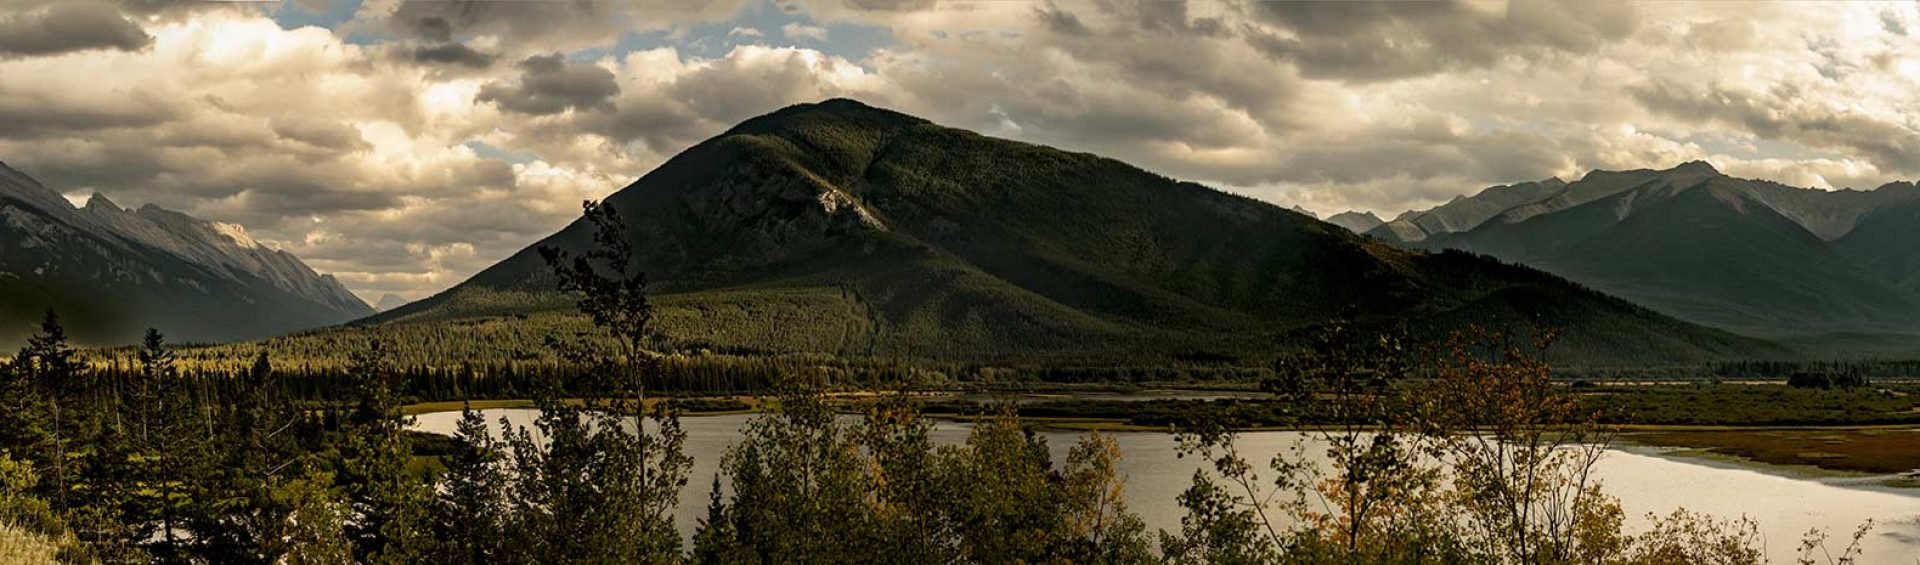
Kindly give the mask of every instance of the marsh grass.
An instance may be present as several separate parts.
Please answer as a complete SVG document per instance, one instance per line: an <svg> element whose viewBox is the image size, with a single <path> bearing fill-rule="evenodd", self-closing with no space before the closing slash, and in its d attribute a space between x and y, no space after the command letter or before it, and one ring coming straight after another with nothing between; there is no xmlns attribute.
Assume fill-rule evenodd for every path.
<svg viewBox="0 0 1920 565"><path fill-rule="evenodd" d="M58 550L58 544L41 536L26 531L8 524L0 523L0 562L12 565L40 565L57 563L56 554Z"/></svg>

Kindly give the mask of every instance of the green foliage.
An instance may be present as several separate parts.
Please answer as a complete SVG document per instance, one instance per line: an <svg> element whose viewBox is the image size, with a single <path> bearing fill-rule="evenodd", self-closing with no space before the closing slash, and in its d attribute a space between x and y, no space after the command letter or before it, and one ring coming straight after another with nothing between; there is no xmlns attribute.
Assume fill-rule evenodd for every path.
<svg viewBox="0 0 1920 565"><path fill-rule="evenodd" d="M350 372L355 380L357 402L348 416L340 449L340 476L345 487L350 511L347 529L356 561L367 563L417 563L438 552L431 534L428 502L434 495L427 479L409 471L414 451L404 431L412 419L401 416L394 372L381 344L376 342L357 352Z"/></svg>
<svg viewBox="0 0 1920 565"><path fill-rule="evenodd" d="M1044 443L1009 415L979 423L962 446L935 449L927 434L929 426L903 398L872 405L858 423L835 417L816 388L798 387L782 395L775 411L753 423L722 465L734 493L723 499L717 488L692 554L700 562L776 561L823 563L862 561L901 562L1044 562L1143 563L1153 561L1142 524L1122 503L1122 480L1113 470L1118 454L1110 440L1094 435L1073 449L1064 468L1055 468Z"/></svg>

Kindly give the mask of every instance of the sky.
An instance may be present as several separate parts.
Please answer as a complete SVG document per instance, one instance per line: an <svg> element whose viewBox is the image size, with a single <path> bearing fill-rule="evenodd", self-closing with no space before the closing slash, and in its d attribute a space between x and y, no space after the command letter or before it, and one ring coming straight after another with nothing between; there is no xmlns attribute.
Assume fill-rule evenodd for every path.
<svg viewBox="0 0 1920 565"><path fill-rule="evenodd" d="M1390 217L1494 185L1555 177L1572 180L1593 169L1665 168L1700 158L1729 174L1829 190L1920 179L1920 2L1329 1L923 0L292 0L261 2L158 0L0 0L0 160L79 200L100 192L123 206L154 204L248 227L256 239L293 253L373 302L389 292L414 300L449 287L577 218L580 201L610 195L676 153L745 119L792 104L843 96L983 133L1118 158L1153 171L1321 214L1355 209Z"/></svg>

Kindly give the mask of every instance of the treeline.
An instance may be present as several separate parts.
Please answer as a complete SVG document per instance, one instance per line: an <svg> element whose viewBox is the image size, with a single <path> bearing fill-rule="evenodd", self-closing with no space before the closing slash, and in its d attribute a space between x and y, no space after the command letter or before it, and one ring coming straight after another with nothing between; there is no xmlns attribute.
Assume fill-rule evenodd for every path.
<svg viewBox="0 0 1920 565"><path fill-rule="evenodd" d="M926 388L968 388L1013 389L1059 385L1093 385L1115 388L1161 385L1238 383L1250 385L1271 374L1270 368L1201 365L1137 366L1002 366L911 360L865 359L816 354L746 356L649 351L648 390L665 395L739 395L772 394L783 379L802 378L836 388L854 390L905 384ZM593 366L564 359L558 350L542 361L469 361L439 364L404 364L399 353L390 351L402 395L416 402L488 399L526 398L542 383L559 383L564 387L584 387L595 380L587 377ZM389 349L402 346L370 337L356 342L343 342L330 352L338 360L287 362L269 348L246 348L250 355L243 362L223 351L217 358L203 352L196 362L177 361L184 386L220 387L237 380L260 354L270 354L282 376L277 382L292 398L321 402L344 401L346 391L337 385L351 375L347 352L371 342L385 343ZM137 348L119 348L81 353L89 370L103 379L128 379L140 374ZM580 394L604 392L577 388Z"/></svg>
<svg viewBox="0 0 1920 565"><path fill-rule="evenodd" d="M1720 378L1733 379L1780 380L1789 379L1797 375L1814 375L1830 377L1864 385L1867 381L1875 379L1920 379L1920 360L1888 360L1836 361L1740 361L1709 363L1706 373Z"/></svg>

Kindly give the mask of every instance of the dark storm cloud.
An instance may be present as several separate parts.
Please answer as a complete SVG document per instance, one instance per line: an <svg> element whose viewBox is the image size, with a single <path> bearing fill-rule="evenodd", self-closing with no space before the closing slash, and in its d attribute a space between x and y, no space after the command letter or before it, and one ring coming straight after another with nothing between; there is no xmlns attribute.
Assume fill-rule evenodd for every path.
<svg viewBox="0 0 1920 565"><path fill-rule="evenodd" d="M1419 76L1455 69L1487 67L1506 57L1543 53L1588 53L1605 44L1627 38L1637 26L1633 3L1577 0L1542 0L1510 3L1504 13L1488 13L1464 2L1255 2L1250 5L1257 20L1277 29L1252 29L1248 41L1277 59L1295 63L1306 77L1360 81L1386 80Z"/></svg>
<svg viewBox="0 0 1920 565"><path fill-rule="evenodd" d="M412 26L413 46L404 50L405 55L415 62L433 65L450 65L472 70L479 70L491 67L497 56L476 50L465 44L455 40L453 25L442 16L427 16L415 20Z"/></svg>
<svg viewBox="0 0 1920 565"><path fill-rule="evenodd" d="M681 104L658 100L648 103L620 105L618 112L591 114L581 119L578 125L586 130L623 143L639 142L649 149L664 152L687 146L712 133L708 123L691 109ZM565 135L565 132L552 132L557 135Z"/></svg>
<svg viewBox="0 0 1920 565"><path fill-rule="evenodd" d="M1058 34L1073 36L1083 36L1088 34L1090 30L1076 15L1051 2L1035 9L1044 27L1051 32Z"/></svg>
<svg viewBox="0 0 1920 565"><path fill-rule="evenodd" d="M423 63L456 65L473 69L482 69L490 67L496 58L492 55L481 53L461 43L445 43L436 45L416 47L412 52L414 61Z"/></svg>
<svg viewBox="0 0 1920 565"><path fill-rule="evenodd" d="M681 27L701 21L721 21L735 15L745 0L549 0L545 1L455 0L407 0L380 17L354 24L395 36L424 38L428 44L448 44L455 38L494 37L506 56L515 58L532 53L569 52L607 44L630 32Z"/></svg>
<svg viewBox="0 0 1920 565"><path fill-rule="evenodd" d="M559 53L528 58L517 65L522 73L518 84L489 83L482 88L477 99L483 102L491 102L510 112L535 115L555 114L571 109L576 111L609 110L613 108L611 100L620 90L613 74L604 68L589 63L569 64Z"/></svg>
<svg viewBox="0 0 1920 565"><path fill-rule="evenodd" d="M437 16L421 17L415 23L414 29L418 38L431 43L447 43L453 41L453 29L451 23L442 17Z"/></svg>
<svg viewBox="0 0 1920 565"><path fill-rule="evenodd" d="M88 1L74 1L57 3L35 9L0 14L0 56L40 56L98 49L137 50L144 49L152 43L152 37L110 5Z"/></svg>
<svg viewBox="0 0 1920 565"><path fill-rule="evenodd" d="M163 123L177 113L169 105L152 97L139 93L131 93L122 99L110 104L102 104L0 92L0 125L0 139L17 139L28 140L46 137L59 137L103 130L146 127Z"/></svg>

